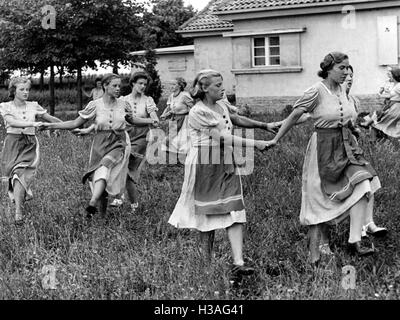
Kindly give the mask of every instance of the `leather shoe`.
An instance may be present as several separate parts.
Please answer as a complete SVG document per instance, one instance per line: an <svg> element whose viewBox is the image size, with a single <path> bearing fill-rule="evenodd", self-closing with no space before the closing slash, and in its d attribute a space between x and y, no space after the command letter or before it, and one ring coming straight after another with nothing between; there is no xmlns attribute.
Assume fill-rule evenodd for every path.
<svg viewBox="0 0 400 320"><path fill-rule="evenodd" d="M231 268L231 274L234 276L246 276L254 274L255 270L254 268L246 265L237 265L233 264Z"/></svg>
<svg viewBox="0 0 400 320"><path fill-rule="evenodd" d="M387 229L383 227L379 227L374 224L375 223L370 223L367 228L367 234L372 235L376 237L384 237L387 235L388 231Z"/></svg>
<svg viewBox="0 0 400 320"><path fill-rule="evenodd" d="M373 243L371 243L371 247L367 247L362 244L361 241L357 241L359 242L352 243L348 243L348 247L351 254L353 255L364 256L362 257L368 256L374 254L375 250Z"/></svg>

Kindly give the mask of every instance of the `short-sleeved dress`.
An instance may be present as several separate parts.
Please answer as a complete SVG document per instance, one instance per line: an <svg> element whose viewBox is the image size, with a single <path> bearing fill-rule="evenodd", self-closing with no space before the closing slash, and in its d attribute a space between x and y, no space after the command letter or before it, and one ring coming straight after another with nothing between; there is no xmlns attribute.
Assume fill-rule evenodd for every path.
<svg viewBox="0 0 400 320"><path fill-rule="evenodd" d="M91 91L91 95L93 100L96 100L102 98L103 94L104 96L104 91L103 89L93 88Z"/></svg>
<svg viewBox="0 0 400 320"><path fill-rule="evenodd" d="M102 97L96 100L89 102L85 109L79 112L79 116L86 120L94 120L97 130L91 148L88 170L83 177L83 183L89 180L90 187L93 191L93 185L97 180L104 179L106 182L106 192L110 195L114 196L122 194L125 188L128 169L128 163L131 147L128 133L126 131L126 124L125 115L130 112L130 107L126 102L118 99L114 106L106 106Z"/></svg>
<svg viewBox="0 0 400 320"><path fill-rule="evenodd" d="M140 173L144 164L147 147L148 143L147 136L150 130L150 126L134 126L130 128L129 127L128 131L131 143L131 154L129 158L128 172L129 178L133 180L135 183L139 183ZM158 111L158 109L153 99L150 97L142 95L139 101L135 100L132 94L121 97L121 100L128 102L131 107L132 111L132 116L142 118L150 118L150 113Z"/></svg>
<svg viewBox="0 0 400 320"><path fill-rule="evenodd" d="M353 99L348 99L343 90L339 96L333 94L321 81L307 90L301 98L295 103L294 108L300 108L309 113L314 123L315 131L312 135L308 144L303 166L302 183L302 199L300 217L300 222L304 225L314 225L327 222L336 223L347 217L349 209L363 197L373 194L380 188L380 181L370 164L364 159L363 154L352 132L352 125L356 122L357 114Z"/></svg>
<svg viewBox="0 0 400 320"><path fill-rule="evenodd" d="M228 133L232 133L232 124L230 117L231 110L224 101L222 100L217 102L221 109L221 113L212 110L200 101L189 111L189 128L192 144L186 158L184 179L181 194L170 218L169 223L178 228L191 228L204 232L222 228L226 228L236 223L246 223L246 218L240 174L232 158L232 147L227 146L223 147L216 141L210 137L210 130L215 129Z"/></svg>
<svg viewBox="0 0 400 320"><path fill-rule="evenodd" d="M7 134L3 143L1 159L1 168L3 179L8 179L9 184L8 191L11 200L15 200L13 192L15 180L19 180L26 192L25 200L30 200L33 196L31 186L33 179L40 161L39 141L36 137L34 127L18 128L12 127L5 119L6 116L11 116L16 120L20 120L30 122L36 121L36 116L45 114L47 111L40 106L37 102L27 102L24 107L16 106L14 101L4 103L0 104L0 112L3 117Z"/></svg>
<svg viewBox="0 0 400 320"><path fill-rule="evenodd" d="M400 138L400 83L396 83L390 91L390 97L388 103L383 110L383 112L380 116L375 111L372 117L374 121L372 125L374 128L381 131L387 135L394 138Z"/></svg>
<svg viewBox="0 0 400 320"><path fill-rule="evenodd" d="M171 116L169 124L169 133L167 138L165 142L162 146L162 150L177 154L187 154L190 147L190 139L188 123L188 116L190 109L193 105L194 102L189 93L182 91L175 97L172 93L169 97L167 103L167 107L164 113L171 112Z"/></svg>

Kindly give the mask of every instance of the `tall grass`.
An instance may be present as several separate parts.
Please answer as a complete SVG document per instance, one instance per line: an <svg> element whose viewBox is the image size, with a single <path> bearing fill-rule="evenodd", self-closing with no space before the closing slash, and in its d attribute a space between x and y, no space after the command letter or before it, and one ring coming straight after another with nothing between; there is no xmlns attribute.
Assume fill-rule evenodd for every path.
<svg viewBox="0 0 400 320"><path fill-rule="evenodd" d="M309 264L306 243L307 229L298 223L301 197L301 172L305 150L312 128L308 125L295 127L279 146L263 154L256 153L254 174L242 178L248 221L246 225L245 256L256 267L257 273L233 288L229 280L228 271L231 260L230 248L224 229L216 232L215 255L210 266L203 263L195 231L175 229L167 223L169 217L179 196L183 180L183 168L178 166L146 165L140 186L140 207L137 213L129 215L129 207L109 208L108 217L97 217L89 224L83 218L83 210L90 197L89 187L81 184L81 177L87 164L91 137L78 138L65 131L58 137L39 136L42 160L33 188L35 198L27 204L28 220L21 229L13 225L13 208L7 197L4 184L0 197L0 299L395 299L399 298L400 263L399 256L399 183L399 149L390 142L381 144L370 144L366 132L361 139L367 156L379 174L383 187L376 195L375 221L389 228L390 237L375 243L379 251L375 256L362 259L351 257L345 252L348 230L348 222L332 229L332 241L336 258L324 261L319 269L313 270ZM347 291L342 288L342 266L353 265L357 272L356 289ZM42 282L47 278L43 271L45 266L55 266L57 283L55 289L46 289ZM268 133L257 131L255 136L260 139L272 138ZM276 120L267 115L259 119ZM0 140L5 135L2 130Z"/></svg>

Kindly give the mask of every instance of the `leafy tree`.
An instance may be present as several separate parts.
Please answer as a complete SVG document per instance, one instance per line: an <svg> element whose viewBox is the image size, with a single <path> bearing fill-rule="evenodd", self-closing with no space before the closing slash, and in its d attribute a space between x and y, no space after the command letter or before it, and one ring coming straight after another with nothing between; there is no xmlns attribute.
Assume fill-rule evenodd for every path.
<svg viewBox="0 0 400 320"><path fill-rule="evenodd" d="M130 52L142 47L140 34L138 29L142 24L141 15L144 11L144 4L126 0L36 0L3 0L0 4L0 21L5 21L5 26L2 30L0 37L0 48L4 49L0 52L1 68L13 69L26 68L33 72L42 72L50 66L50 87L52 99L50 106L50 113L54 115L54 88L55 66L63 66L70 71L76 70L79 100L79 110L83 106L82 87L82 68L87 67L96 68L95 60L99 60L103 65L109 61L116 66L118 62L126 64L131 62ZM56 16L56 24L55 29L44 29L41 24L44 17L41 10L44 5L50 5L55 8Z"/></svg>
<svg viewBox="0 0 400 320"><path fill-rule="evenodd" d="M144 24L142 30L144 40L145 48L155 48L175 46L186 45L194 43L192 39L184 38L175 32L182 24L194 16L196 12L192 6L184 6L183 0L150 0L153 5L152 10L144 14L143 19Z"/></svg>

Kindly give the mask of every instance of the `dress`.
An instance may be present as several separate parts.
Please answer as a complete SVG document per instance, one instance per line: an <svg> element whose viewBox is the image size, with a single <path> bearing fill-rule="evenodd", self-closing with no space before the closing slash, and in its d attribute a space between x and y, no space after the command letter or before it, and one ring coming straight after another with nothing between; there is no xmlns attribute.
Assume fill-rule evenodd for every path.
<svg viewBox="0 0 400 320"><path fill-rule="evenodd" d="M0 112L4 119L5 126L7 133L3 145L1 159L1 169L3 178L8 179L9 184L8 191L10 199L14 201L14 196L13 191L15 180L19 180L26 192L25 200L29 200L33 198L31 187L38 166L40 161L39 143L36 137L34 127L20 128L11 127L4 117L11 116L17 120L31 122L36 121L36 117L48 113L36 102L26 102L25 107L20 107L16 106L14 101L4 103L0 104Z"/></svg>
<svg viewBox="0 0 400 320"><path fill-rule="evenodd" d="M326 222L335 223L347 217L349 209L363 197L374 194L380 187L380 181L370 164L363 157L362 152L350 129L356 119L357 114L353 99L348 100L343 90L339 96L333 95L323 83L319 82L307 90L302 97L295 103L294 108L299 108L309 113L316 129L309 141L303 166L302 183L302 199L300 217L301 225L314 225Z"/></svg>
<svg viewBox="0 0 400 320"><path fill-rule="evenodd" d="M148 125L144 126L138 126L130 127L128 131L131 143L131 154L129 158L128 172L129 178L133 180L135 183L139 183L140 173L145 162L145 158L148 142L147 136L150 130ZM132 116L142 118L150 118L150 113L158 111L158 109L153 99L150 97L143 95L141 97L137 102L131 93L129 95L121 97L121 100L128 102L131 107Z"/></svg>
<svg viewBox="0 0 400 320"><path fill-rule="evenodd" d="M372 125L374 128L381 131L387 135L394 138L400 138L400 83L396 83L390 91L390 97L389 101L386 105L381 115L378 115L375 111L372 117L374 121Z"/></svg>
<svg viewBox="0 0 400 320"><path fill-rule="evenodd" d="M96 134L93 141L90 152L89 166L82 180L84 184L88 179L91 188L93 191L93 185L97 180L104 179L106 182L106 192L110 195L114 196L122 194L125 188L130 150L130 142L128 133L126 131L126 127L125 114L131 111L127 103L118 99L116 105L111 107L105 105L104 100L102 98L89 102L85 109L79 112L79 116L86 120L94 120L97 130Z"/></svg>
<svg viewBox="0 0 400 320"><path fill-rule="evenodd" d="M104 94L104 93L103 89L93 88L91 91L91 95L93 100L96 100L101 98Z"/></svg>
<svg viewBox="0 0 400 320"><path fill-rule="evenodd" d="M221 147L220 143L210 138L209 129L216 129L220 132L232 133L232 123L229 115L231 110L224 101L220 99L217 103L223 111L223 115L212 110L199 100L189 113L189 129L192 144L186 158L184 179L181 194L168 222L178 228L192 228L204 232L222 228L226 228L236 223L245 223L246 219L240 175L232 159L232 147ZM218 161L209 161L213 159Z"/></svg>
<svg viewBox="0 0 400 320"><path fill-rule="evenodd" d="M166 140L162 146L162 150L177 154L187 154L190 147L190 138L188 122L188 116L190 109L193 105L193 100L188 92L181 91L178 96L170 95L167 102L167 107L164 113L170 112L171 116L169 124L169 134Z"/></svg>

